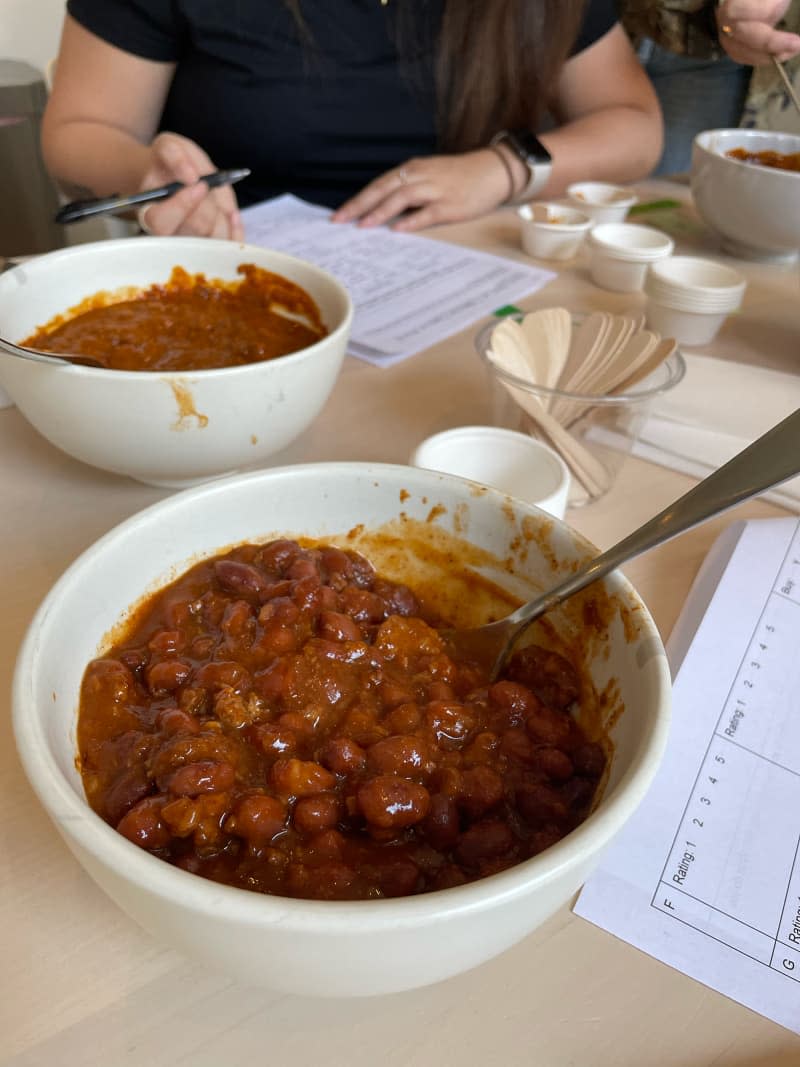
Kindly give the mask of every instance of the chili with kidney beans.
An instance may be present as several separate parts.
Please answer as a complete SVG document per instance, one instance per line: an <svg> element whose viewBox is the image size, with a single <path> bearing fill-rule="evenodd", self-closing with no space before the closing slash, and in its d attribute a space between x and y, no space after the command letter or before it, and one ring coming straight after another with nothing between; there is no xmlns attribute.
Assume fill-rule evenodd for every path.
<svg viewBox="0 0 800 1067"><path fill-rule="evenodd" d="M273 359L312 345L328 334L315 301L304 289L289 280L251 264L242 264L236 269L243 277L238 281L207 280L203 274L191 274L177 266L166 283L153 285L130 299L114 300L113 294L101 293L90 296L67 316L58 316L22 343L40 350L90 356L109 369L135 371L192 371L237 366Z"/></svg>
<svg viewBox="0 0 800 1067"><path fill-rule="evenodd" d="M231 885L271 894L330 900L403 896L456 886L507 868L546 849L586 818L607 759L599 742L588 740L572 713L581 688L575 669L558 653L533 645L515 655L504 678L490 685L478 665L453 660L439 632L420 616L419 603L408 587L382 579L362 555L332 546L304 547L289 539L243 546L199 564L143 604L113 649L87 666L82 685L78 733L81 770L88 800L95 811L129 840L180 868Z"/></svg>

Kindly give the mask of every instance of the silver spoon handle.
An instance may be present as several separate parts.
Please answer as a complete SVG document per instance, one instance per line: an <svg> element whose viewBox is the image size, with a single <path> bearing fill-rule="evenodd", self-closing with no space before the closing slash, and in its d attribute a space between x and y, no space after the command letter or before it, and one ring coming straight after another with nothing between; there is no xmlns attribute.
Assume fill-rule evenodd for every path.
<svg viewBox="0 0 800 1067"><path fill-rule="evenodd" d="M517 610L509 620L520 623L539 616L569 596L608 574L624 563L688 530L710 518L800 473L800 409L771 429L633 533L599 556L544 596Z"/></svg>

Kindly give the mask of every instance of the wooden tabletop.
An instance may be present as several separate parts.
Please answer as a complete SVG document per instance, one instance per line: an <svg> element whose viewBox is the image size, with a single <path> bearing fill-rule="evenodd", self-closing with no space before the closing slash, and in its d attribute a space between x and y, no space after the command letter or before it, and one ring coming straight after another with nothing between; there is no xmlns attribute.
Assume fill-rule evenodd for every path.
<svg viewBox="0 0 800 1067"><path fill-rule="evenodd" d="M0 588L3 594L0 630L0 851L0 1064L76 1067L131 1065L214 1067L265 1063L356 1067L538 1065L549 1067L798 1067L800 1038L655 960L563 909L523 943L472 972L427 989L369 1000L313 1001L242 986L200 968L141 931L94 885L65 847L27 785L13 747L8 690L17 649L39 601L70 562L116 523L168 494L75 462L45 442L13 407L0 412ZM328 405L302 440L274 459L275 465L329 459L405 462L420 439L440 429L490 419L482 368L471 344L477 326L391 368L378 369L349 357ZM730 318L706 354L795 372L800 346L798 267L737 263L750 282L741 314ZM609 495L588 507L568 513L568 521L600 547L606 548L690 487L692 479L629 457ZM668 637L691 582L713 539L733 519L722 517L630 564L625 572L641 593L664 637ZM618 311L639 305L642 296L607 293L591 284L583 255L521 307L562 304L577 312L601 308ZM445 228L435 236L521 259L515 213L505 210L475 223ZM669 218L680 250L721 256L718 245L687 208ZM639 190L644 198L688 196L681 186L650 182ZM737 509L736 517L783 514L760 500Z"/></svg>

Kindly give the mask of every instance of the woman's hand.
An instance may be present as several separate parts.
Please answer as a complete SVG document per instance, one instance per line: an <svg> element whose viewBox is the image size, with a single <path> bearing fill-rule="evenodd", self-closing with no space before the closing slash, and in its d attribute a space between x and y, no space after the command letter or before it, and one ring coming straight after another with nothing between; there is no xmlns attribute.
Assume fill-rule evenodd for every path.
<svg viewBox="0 0 800 1067"><path fill-rule="evenodd" d="M243 240L243 228L234 191L229 185L211 190L197 179L216 170L207 154L193 141L177 134L165 132L155 137L150 146L150 163L141 179L140 190L155 188L177 180L187 187L167 199L147 204L139 213L139 220L146 232L161 235L190 235L238 240Z"/></svg>
<svg viewBox="0 0 800 1067"><path fill-rule="evenodd" d="M783 62L800 53L800 35L777 30L775 26L787 11L791 0L723 0L716 12L720 42L729 56L736 61L748 65L760 65L770 62L774 57Z"/></svg>
<svg viewBox="0 0 800 1067"><path fill-rule="evenodd" d="M411 232L432 225L470 219L490 211L513 195L511 175L516 172L506 169L494 150L485 148L455 155L444 155L413 159L373 180L355 196L342 205L331 218L335 222L357 221L363 227L378 226L392 219L397 219L392 228L398 231ZM511 160L509 155L509 168L522 166L521 161ZM517 178L519 188L524 182L524 174Z"/></svg>

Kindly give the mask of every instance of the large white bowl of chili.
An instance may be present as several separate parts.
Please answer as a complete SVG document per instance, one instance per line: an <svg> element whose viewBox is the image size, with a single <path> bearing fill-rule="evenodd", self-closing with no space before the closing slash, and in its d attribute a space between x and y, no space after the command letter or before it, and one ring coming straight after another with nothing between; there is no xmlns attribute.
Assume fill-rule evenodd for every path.
<svg viewBox="0 0 800 1067"><path fill-rule="evenodd" d="M159 939L238 979L304 995L375 995L430 984L476 966L517 943L569 900L645 795L665 748L670 710L670 677L664 649L648 610L620 572L578 595L545 619L533 640L566 659L579 684L566 700L527 696L513 679L487 688L448 667L433 632L407 614L464 626L480 622L549 585L597 551L563 522L491 489L445 474L398 466L342 463L279 468L223 479L177 494L129 519L92 546L61 577L40 607L21 646L13 684L14 731L21 760L35 792L77 860L122 909ZM86 678L106 699L108 733L86 740ZM111 754L117 762L111 807L95 811L87 800ZM418 599L343 562L353 550L367 557L388 582L406 582ZM155 602L162 604L156 628L119 650ZM233 751L248 738L267 762L263 777ZM403 662L392 659L398 631L420 636ZM192 590L174 581L197 564L203 583ZM297 752L321 723L323 745ZM365 665L354 688L338 670ZM264 888L270 863L286 882ZM225 866L237 872L237 884L216 881ZM182 837L162 836L167 815ZM231 756L208 755L213 737ZM233 550L233 560L208 566L208 560ZM352 850L371 859L360 872Z"/></svg>
<svg viewBox="0 0 800 1067"><path fill-rule="evenodd" d="M320 413L335 384L345 354L354 309L346 288L327 271L302 259L257 246L192 237L139 237L78 245L42 255L0 275L0 334L12 341L48 351L68 351L100 361L104 366L54 365L5 356L0 360L0 384L32 425L55 446L87 464L156 485L180 487L259 464L294 441Z"/></svg>

